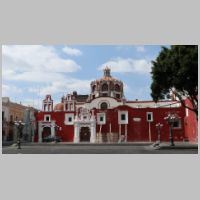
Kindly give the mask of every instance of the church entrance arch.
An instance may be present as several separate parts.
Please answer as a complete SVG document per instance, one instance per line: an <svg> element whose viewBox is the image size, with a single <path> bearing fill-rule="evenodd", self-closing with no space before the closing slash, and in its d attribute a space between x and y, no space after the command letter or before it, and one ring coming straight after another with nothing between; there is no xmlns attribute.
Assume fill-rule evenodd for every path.
<svg viewBox="0 0 200 200"><path fill-rule="evenodd" d="M90 137L91 133L90 132L90 128L88 127L81 127L80 132L80 142L90 142Z"/></svg>
<svg viewBox="0 0 200 200"><path fill-rule="evenodd" d="M44 139L46 137L51 136L51 128L49 127L44 127L42 133L42 139Z"/></svg>
<svg viewBox="0 0 200 200"><path fill-rule="evenodd" d="M86 142L95 143L96 139L96 120L94 115L94 111L92 110L91 112L89 109L85 108L81 108L79 114L78 111L77 111L74 122L74 141L75 143L82 142Z"/></svg>

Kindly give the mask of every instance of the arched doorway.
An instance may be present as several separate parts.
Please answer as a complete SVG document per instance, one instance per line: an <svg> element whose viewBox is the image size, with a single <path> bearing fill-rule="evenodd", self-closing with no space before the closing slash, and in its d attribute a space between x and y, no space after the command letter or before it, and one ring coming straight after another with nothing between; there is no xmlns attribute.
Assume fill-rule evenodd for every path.
<svg viewBox="0 0 200 200"><path fill-rule="evenodd" d="M47 137L51 135L51 128L49 127L44 127L42 133L42 139Z"/></svg>
<svg viewBox="0 0 200 200"><path fill-rule="evenodd" d="M90 142L90 128L88 127L81 127L80 134L80 142Z"/></svg>

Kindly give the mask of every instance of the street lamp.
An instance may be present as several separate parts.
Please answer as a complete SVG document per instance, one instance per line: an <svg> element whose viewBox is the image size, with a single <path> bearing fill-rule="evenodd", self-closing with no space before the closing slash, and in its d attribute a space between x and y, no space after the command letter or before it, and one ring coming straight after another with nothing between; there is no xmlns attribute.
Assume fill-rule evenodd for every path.
<svg viewBox="0 0 200 200"><path fill-rule="evenodd" d="M161 129L163 126L163 124L159 123L158 124L157 122L156 127L158 131L158 138L156 144L157 145L159 146L161 141L160 138L161 134L160 136L161 130Z"/></svg>
<svg viewBox="0 0 200 200"><path fill-rule="evenodd" d="M15 123L14 123L17 128L17 143L18 149L21 149L21 137L23 128L25 124L26 123L24 123L21 121L15 121Z"/></svg>
<svg viewBox="0 0 200 200"><path fill-rule="evenodd" d="M174 146L174 143L172 130L174 122L179 118L177 114L175 113L169 113L165 118L164 116L164 120L166 120L169 125L169 136L170 146Z"/></svg>

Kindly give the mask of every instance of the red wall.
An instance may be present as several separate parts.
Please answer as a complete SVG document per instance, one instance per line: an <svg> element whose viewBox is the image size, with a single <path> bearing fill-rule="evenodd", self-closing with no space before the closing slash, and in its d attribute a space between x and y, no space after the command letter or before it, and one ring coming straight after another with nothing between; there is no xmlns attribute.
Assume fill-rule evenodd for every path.
<svg viewBox="0 0 200 200"><path fill-rule="evenodd" d="M182 108L131 108L127 106L121 106L119 107L111 110L107 110L106 114L107 122L106 124L102 126L102 133L106 134L109 130L109 125L111 122L112 128L112 132L119 132L118 117L118 110L127 110L128 112L128 122L127 127L128 137L128 141L149 141L149 122L147 122L146 117L146 113L149 112L153 112L153 122L150 122L151 133L151 137L152 141L156 141L157 139L157 130L155 125L159 122L163 124L163 126L161 130L161 140L164 141L169 141L169 126L165 120L164 121L164 117L166 117L169 112L176 112L181 118L181 124L182 124L181 128L179 128L173 129L173 134L175 142L176 141L182 141L185 139L184 132L184 122L185 110ZM125 134L125 125L120 125L122 126L121 130L122 134ZM133 121L133 118L141 118L141 122L137 122ZM97 132L99 131L99 127L97 124Z"/></svg>
<svg viewBox="0 0 200 200"><path fill-rule="evenodd" d="M112 127L112 132L119 133L118 116L118 110L128 111L128 123L127 127L128 137L128 141L149 141L149 123L146 119L146 112L153 112L153 122L150 123L151 129L151 135L152 141L157 141L157 130L155 126L158 122L163 124L161 131L161 141L169 141L169 126L164 119L165 116L167 116L168 112L176 112L181 118L181 124L182 124L181 128L173 129L174 141L182 141L186 138L184 129L186 121L184 121L185 113L185 109L181 107L182 108L132 108L128 106L120 106L114 109L110 109L106 110L106 124L102 126L102 130L101 131L103 135L109 132L110 126L110 122ZM62 141L71 142L73 141L74 129L74 125L64 125L64 116L66 112L38 112L36 115L36 121L40 121L44 120L44 114L51 114L51 119L56 121L56 125L62 127L62 130L58 130L57 134L62 138ZM195 138L195 133L192 135L187 132L187 136L190 140L190 138ZM125 125L121 125L122 134L125 134ZM141 118L140 122L133 121L133 118ZM193 125L187 125L187 130L190 130ZM96 131L99 132L100 127L98 124L96 127ZM101 112L96 108L94 114ZM36 134L36 142L38 136ZM74 113L73 111L68 113Z"/></svg>
<svg viewBox="0 0 200 200"><path fill-rule="evenodd" d="M187 139L191 142L199 143L198 142L198 120L197 122L196 116L194 112L190 110L188 110L188 117L186 114L184 123L185 127L185 135ZM186 104L191 107L192 106L189 100L186 100Z"/></svg>
<svg viewBox="0 0 200 200"><path fill-rule="evenodd" d="M66 141L71 142L73 141L74 131L74 126L72 125L65 125L64 122L65 114L66 112L38 112L36 116L36 120L39 121L43 121L44 119L44 115L46 114L50 114L51 116L51 120L55 120L56 125L63 128L61 129L63 130L58 130L56 134L61 137L62 141ZM38 138L38 134L37 133L36 138L37 138ZM74 113L72 112L67 112L69 113ZM36 139L37 142L38 139L37 139Z"/></svg>

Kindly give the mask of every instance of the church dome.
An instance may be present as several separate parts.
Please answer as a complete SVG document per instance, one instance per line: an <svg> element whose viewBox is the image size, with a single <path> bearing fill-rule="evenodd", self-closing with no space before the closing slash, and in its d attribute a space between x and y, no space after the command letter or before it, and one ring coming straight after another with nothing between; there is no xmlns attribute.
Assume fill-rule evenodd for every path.
<svg viewBox="0 0 200 200"><path fill-rule="evenodd" d="M116 98L121 100L123 97L123 82L112 77L110 72L111 72L110 68L108 68L107 65L103 71L104 73L102 78L96 80L91 82L91 89L90 100L91 100L97 97L111 97Z"/></svg>
<svg viewBox="0 0 200 200"><path fill-rule="evenodd" d="M55 105L54 110L55 111L64 111L64 103L59 103Z"/></svg>

